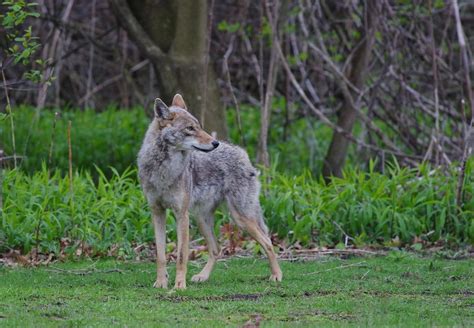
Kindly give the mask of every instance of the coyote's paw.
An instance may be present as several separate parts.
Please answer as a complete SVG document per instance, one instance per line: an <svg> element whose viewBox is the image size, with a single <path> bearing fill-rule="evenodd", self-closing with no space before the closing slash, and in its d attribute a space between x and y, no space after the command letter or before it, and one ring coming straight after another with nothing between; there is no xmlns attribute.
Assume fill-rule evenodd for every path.
<svg viewBox="0 0 474 328"><path fill-rule="evenodd" d="M186 289L186 281L184 280L176 280L174 289Z"/></svg>
<svg viewBox="0 0 474 328"><path fill-rule="evenodd" d="M208 280L209 276L210 275L206 275L204 274L200 273L195 275L191 278L191 281L196 282L203 282Z"/></svg>
<svg viewBox="0 0 474 328"><path fill-rule="evenodd" d="M280 271L279 273L273 274L270 276L269 280L272 281L278 282L282 281L282 274Z"/></svg>
<svg viewBox="0 0 474 328"><path fill-rule="evenodd" d="M154 288L160 288L167 289L167 285L168 283L167 279L157 279L153 285Z"/></svg>

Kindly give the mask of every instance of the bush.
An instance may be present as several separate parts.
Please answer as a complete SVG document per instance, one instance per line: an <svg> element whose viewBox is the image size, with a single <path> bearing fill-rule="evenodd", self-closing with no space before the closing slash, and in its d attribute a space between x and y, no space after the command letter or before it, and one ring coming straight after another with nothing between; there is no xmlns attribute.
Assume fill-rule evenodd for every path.
<svg viewBox="0 0 474 328"><path fill-rule="evenodd" d="M362 245L371 244L392 245L396 246L416 242L420 237L424 241L435 242L440 240L457 245L461 243L474 243L474 159L467 164L463 206L460 210L456 204L457 172L454 166L447 173L440 170L430 170L429 165L422 165L417 169L401 168L395 165L384 175L374 171L374 163L370 164L369 172L350 169L346 171L341 179L333 178L330 184L315 179L308 173L295 178L273 173L273 178L270 183L264 185L267 195L261 199L270 228L281 237L290 236L290 240L329 246L345 242L345 233L352 238L351 244ZM264 177L263 181L269 180Z"/></svg>
<svg viewBox="0 0 474 328"><path fill-rule="evenodd" d="M96 172L93 166L97 166L109 176L113 173L108 169L113 166L117 171L122 172L136 162L136 157L149 121L143 109L137 108L125 111L109 108L102 112L98 113L91 110L79 111L59 111L59 117L55 119L55 112L48 110L42 110L39 119L35 119L35 110L30 107L19 107L14 110L16 143L18 155L25 156L21 163L21 168L30 173L41 169L42 162L48 163L50 146L53 140L53 149L51 165L51 169L58 169L63 172L68 172L68 148L67 135L68 121L72 122L71 136L72 150L72 160L74 169L85 170ZM5 120L0 126L0 138L3 142L6 154L12 154L10 138L10 127ZM56 121L55 130L53 127Z"/></svg>
<svg viewBox="0 0 474 328"><path fill-rule="evenodd" d="M44 166L43 169L29 176L17 170L6 171L3 184L4 206L1 217L0 230L3 234L0 238L0 253L8 247L20 249L28 253L36 243L37 237L40 242L40 249L44 252L59 252L61 238L67 238L74 243L82 241L93 247L96 253L103 253L115 244L126 247L132 242L149 242L153 240L150 217L142 192L137 185L135 171L127 170L120 176L116 171L109 180L101 171L97 171L99 178L96 184L88 172L75 174L73 180L73 194L70 193L68 178L63 178L58 170L52 176Z"/></svg>
<svg viewBox="0 0 474 328"><path fill-rule="evenodd" d="M56 127L54 132L55 113L50 110L42 110L39 119L35 119L35 109L31 107L17 107L14 112L17 154L25 157L21 162L21 169L31 173L41 169L42 162L48 163L51 140L54 144L51 167L67 173L68 167L68 155L67 132L68 120L72 122L72 160L74 169L87 170L96 175L94 166L98 167L109 177L112 173L109 169L110 165L121 173L129 166L133 166L149 121L143 109L138 107L128 110L118 110L111 107L99 113L90 110L60 111L60 117L56 119ZM317 122L303 118L293 118L290 125L285 123L286 117L283 100L277 100L274 104L268 142L270 155L278 171L290 174L300 174L308 169L314 173L319 173L332 134L331 129ZM245 147L248 151L251 159L255 159L258 140L260 113L258 108L250 106L242 106L241 111ZM227 111L227 121L230 128L229 135L231 142L242 145L239 131L237 126L235 110L231 109ZM7 154L12 154L9 121L0 121L0 147L4 147ZM353 150L350 151L348 162L354 162Z"/></svg>
<svg viewBox="0 0 474 328"><path fill-rule="evenodd" d="M335 179L328 185L314 178L308 173L293 177L282 175L273 170L265 172L262 181L266 181L271 177L271 183L264 182L261 200L270 230L292 243L299 242L305 245L337 246L345 242L347 233L350 243L359 246L370 244L399 246L412 243L441 241L452 246L474 242L474 159L467 166L463 208L459 209L455 204L456 176L454 168L446 174L438 170L430 171L429 166L421 166L419 170L393 167L386 176L373 171L373 164L368 173L352 170L346 172L343 179ZM114 170L111 178L107 178L100 170L96 171L99 177L95 184L89 172L75 173L73 181L73 195L69 191L68 178L62 177L58 170L52 175L44 168L30 176L18 170L5 171L3 186L4 207L0 214L0 253L12 247L28 253L38 240L40 251L58 253L60 246L61 238L68 238L73 246L83 242L92 248L94 254L103 254L112 247L118 247L132 254L132 245L153 242L153 232L149 210L136 180L136 171L130 168L121 174ZM168 229L170 240L176 240L174 220L168 215ZM218 211L217 222L221 224L229 218L225 212Z"/></svg>

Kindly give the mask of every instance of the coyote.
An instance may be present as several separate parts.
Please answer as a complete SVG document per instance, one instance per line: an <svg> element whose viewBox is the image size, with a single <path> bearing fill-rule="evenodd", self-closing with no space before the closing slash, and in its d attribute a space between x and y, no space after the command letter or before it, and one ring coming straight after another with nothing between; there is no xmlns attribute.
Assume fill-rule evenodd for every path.
<svg viewBox="0 0 474 328"><path fill-rule="evenodd" d="M186 289L186 281L189 241L189 211L195 216L199 230L206 241L209 253L208 261L201 272L192 277L192 282L202 282L208 279L220 252L214 233L214 210L225 200L232 217L240 228L246 230L263 248L269 259L271 271L270 281L282 281L282 274L263 217L259 201L259 189L258 172L251 164L246 152L237 146L218 141L204 131L197 119L190 114L181 95L176 94L169 108L162 100L156 99L154 105L155 116L146 133L138 158L139 179L151 210L155 234L157 253L157 277L153 287L160 288L167 288L168 278L166 268L166 218L165 211L168 207L173 210L177 221L178 250L176 269L175 289Z"/></svg>

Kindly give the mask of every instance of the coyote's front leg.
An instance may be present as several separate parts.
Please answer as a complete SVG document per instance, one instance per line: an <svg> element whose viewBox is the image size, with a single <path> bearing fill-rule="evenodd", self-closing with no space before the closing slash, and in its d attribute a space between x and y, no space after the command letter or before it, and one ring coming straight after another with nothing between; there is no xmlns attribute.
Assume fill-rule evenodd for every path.
<svg viewBox="0 0 474 328"><path fill-rule="evenodd" d="M166 267L166 211L160 207L156 205L151 205L152 214L155 234L156 249L157 255L157 277L155 282L153 286L156 288L167 288L168 279Z"/></svg>
<svg viewBox="0 0 474 328"><path fill-rule="evenodd" d="M184 209L178 212L176 216L177 222L177 239L178 245L177 249L178 253L177 255L176 270L175 289L186 289L186 283L187 265L189 254L189 214L187 209Z"/></svg>

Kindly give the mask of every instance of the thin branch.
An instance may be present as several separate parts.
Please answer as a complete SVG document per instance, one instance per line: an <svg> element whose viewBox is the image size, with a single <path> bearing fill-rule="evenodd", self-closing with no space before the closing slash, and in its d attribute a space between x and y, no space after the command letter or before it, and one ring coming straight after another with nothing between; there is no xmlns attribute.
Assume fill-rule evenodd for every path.
<svg viewBox="0 0 474 328"><path fill-rule="evenodd" d="M124 76L122 72L108 79L97 85L79 100L78 103L80 105L87 101L89 98L106 87L121 80ZM130 72L134 72L139 70L147 65L150 62L146 59L142 61L133 66L130 70Z"/></svg>
<svg viewBox="0 0 474 328"><path fill-rule="evenodd" d="M223 63L223 71L226 76L226 80L228 88L231 94L232 98L236 111L237 124L239 132L241 143L245 148L246 145L242 127L240 111L240 107L234 92L233 89L230 73L228 65L228 60L233 51L233 47L235 39L236 39L235 35L232 35L228 48L224 54Z"/></svg>
<svg viewBox="0 0 474 328"><path fill-rule="evenodd" d="M108 0L112 8L118 15L118 17L121 17L120 24L123 25L132 38L140 42L134 42L140 50L149 57L155 60L163 60L167 57L162 51L151 39L137 20L131 10L126 0Z"/></svg>

